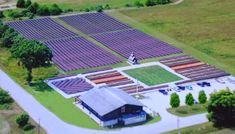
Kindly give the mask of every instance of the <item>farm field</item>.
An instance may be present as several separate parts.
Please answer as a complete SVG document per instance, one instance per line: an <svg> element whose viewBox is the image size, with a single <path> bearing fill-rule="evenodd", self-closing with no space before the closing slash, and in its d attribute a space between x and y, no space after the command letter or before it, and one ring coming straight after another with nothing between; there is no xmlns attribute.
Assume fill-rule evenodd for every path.
<svg viewBox="0 0 235 134"><path fill-rule="evenodd" d="M171 73L164 69L159 66L149 66L151 67L146 67L134 69L127 70L123 71L132 77L139 80L140 81L150 86L171 82L181 80L181 78Z"/></svg>
<svg viewBox="0 0 235 134"><path fill-rule="evenodd" d="M137 9L129 10L123 10L119 12L114 12L110 14L134 26L155 36L160 37L165 40L172 43L182 49L187 53L190 53L204 61L222 68L231 73L235 74L235 52L235 32L233 28L235 25L235 1L231 0L227 0L223 2L216 0L206 0L208 1L201 0L197 1L193 0L185 0L184 2L178 5L171 5L159 6L148 8ZM163 33L164 35L160 34ZM206 56L209 55L210 57Z"/></svg>
<svg viewBox="0 0 235 134"><path fill-rule="evenodd" d="M34 1L45 4L51 4L56 3L62 7L60 8L71 8L76 11L78 11L82 9L98 6L96 5L103 5L110 4L108 5L112 8L118 8L125 7L126 4L135 4L133 3L137 0L127 0L129 1L125 0L49 0L51 1L43 0L32 0ZM146 1L144 0L140 0L140 2L144 3Z"/></svg>

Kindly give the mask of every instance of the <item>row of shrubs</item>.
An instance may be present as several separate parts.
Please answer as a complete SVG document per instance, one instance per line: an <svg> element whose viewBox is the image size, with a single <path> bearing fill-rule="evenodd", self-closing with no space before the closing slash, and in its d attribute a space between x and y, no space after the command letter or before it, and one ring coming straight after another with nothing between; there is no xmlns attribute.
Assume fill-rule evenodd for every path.
<svg viewBox="0 0 235 134"><path fill-rule="evenodd" d="M137 8L141 7L148 6L146 7L154 6L158 5L167 4L171 2L170 0L146 0L145 3L142 2L138 0L136 1L132 4L127 4L124 6L129 7L139 7Z"/></svg>
<svg viewBox="0 0 235 134"><path fill-rule="evenodd" d="M172 93L170 99L170 104L172 108L176 108L180 106L180 99L178 94L176 93ZM195 104L195 100L192 94L190 93L188 93L185 98L185 104L189 105L187 106L193 106L191 105ZM199 94L198 99L200 104L205 104L207 101L207 97L205 93L206 92L202 90L202 91L199 92Z"/></svg>

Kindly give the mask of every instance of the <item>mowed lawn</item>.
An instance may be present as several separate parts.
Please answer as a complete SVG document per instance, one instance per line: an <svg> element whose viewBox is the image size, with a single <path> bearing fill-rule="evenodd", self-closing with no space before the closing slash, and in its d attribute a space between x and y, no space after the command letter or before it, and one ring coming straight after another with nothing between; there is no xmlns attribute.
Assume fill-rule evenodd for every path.
<svg viewBox="0 0 235 134"><path fill-rule="evenodd" d="M182 48L186 52L194 55L198 58L205 61L225 69L231 73L235 74L235 29L235 0L183 0L185 1L178 5L168 5L137 9L129 10L123 10L119 12L123 15L128 17L118 16L117 17L117 13L109 13L113 16L124 20L131 25L135 26L140 29L160 38L168 40L167 36L172 39L169 42L178 47ZM151 30L146 30L144 26L139 25L135 25L135 21L149 28ZM181 42L176 44L176 41ZM133 19L133 22L129 21Z"/></svg>
<svg viewBox="0 0 235 134"><path fill-rule="evenodd" d="M132 5L134 4L136 0L49 0L51 1L45 0L32 0L39 3L46 4L51 4L55 3L59 5L62 8L70 8L76 11L78 11L82 9L88 8L95 7L98 5L104 5L108 4L111 8L118 8L125 7L126 4L130 4ZM145 3L146 0L139 0L140 2Z"/></svg>
<svg viewBox="0 0 235 134"><path fill-rule="evenodd" d="M124 72L136 79L146 84L147 85L151 86L166 83L181 80L181 78L164 69L159 66L155 65L157 66L152 66L140 68L135 69L125 70Z"/></svg>

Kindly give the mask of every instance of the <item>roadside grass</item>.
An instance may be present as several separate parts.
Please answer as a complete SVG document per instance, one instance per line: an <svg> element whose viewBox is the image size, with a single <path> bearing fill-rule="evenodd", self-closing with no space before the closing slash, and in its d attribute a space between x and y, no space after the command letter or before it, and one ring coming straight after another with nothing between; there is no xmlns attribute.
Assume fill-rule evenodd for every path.
<svg viewBox="0 0 235 134"><path fill-rule="evenodd" d="M188 127L184 128L181 128L180 131L181 134L234 134L235 132L235 128L218 128L214 126L213 125L212 123L209 122L201 124ZM178 134L178 130L175 130L168 132L162 134Z"/></svg>
<svg viewBox="0 0 235 134"><path fill-rule="evenodd" d="M33 119L32 121L31 117L29 121L33 128L32 130L24 131L18 127L18 126L15 120L16 120L16 116L24 112L18 105L16 102L15 102L8 104L4 106L5 105L0 105L0 133L3 134L7 133L9 131L10 134L35 134L37 133L39 128L37 128L37 124ZM40 129L40 130L42 134L46 134L45 130L41 128ZM0 90L2 90L1 87Z"/></svg>
<svg viewBox="0 0 235 134"><path fill-rule="evenodd" d="M134 78L137 79L142 82L150 86L171 82L181 80L181 78L171 73L164 69L159 66L155 65L156 66L152 66L140 68L135 69L125 70L124 72Z"/></svg>
<svg viewBox="0 0 235 134"><path fill-rule="evenodd" d="M180 117L185 117L194 115L199 114L205 113L207 112L206 108L207 104L195 104L192 106L186 106L188 105L177 107L179 108L169 108L166 110L170 113Z"/></svg>
<svg viewBox="0 0 235 134"><path fill-rule="evenodd" d="M190 54L201 60L205 62L223 69L235 75L235 52L235 32L233 28L235 25L235 0L227 0L222 2L218 0L186 0L178 5L171 5L157 6L148 8L134 9L125 9L117 11L113 11L107 12L111 15L141 30L160 39L176 46L184 50L185 53Z"/></svg>
<svg viewBox="0 0 235 134"><path fill-rule="evenodd" d="M49 0L51 1L45 0L33 0L35 3L35 1L42 4L51 5L55 3L59 5L62 9L70 9L70 8L74 10L74 11L78 11L84 9L94 7L94 8L98 5L103 5L105 6L107 4L113 9L124 7L125 7L126 4L129 4L134 5L134 4L136 0L104 0L65 0ZM144 4L145 2L145 0L139 0L140 2Z"/></svg>

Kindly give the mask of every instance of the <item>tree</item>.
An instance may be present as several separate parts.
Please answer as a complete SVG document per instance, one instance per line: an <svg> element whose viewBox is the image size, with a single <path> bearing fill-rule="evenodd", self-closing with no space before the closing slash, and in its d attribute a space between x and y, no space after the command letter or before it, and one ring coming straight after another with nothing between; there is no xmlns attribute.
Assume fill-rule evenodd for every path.
<svg viewBox="0 0 235 134"><path fill-rule="evenodd" d="M32 70L35 68L48 66L49 65L52 58L52 53L50 49L48 47L37 41L25 40L22 41L22 42L14 44L12 48L11 49L12 57L18 59L20 65L27 69L27 75L26 80L30 86L33 77L32 74Z"/></svg>
<svg viewBox="0 0 235 134"><path fill-rule="evenodd" d="M0 104L12 103L13 101L13 100L8 93L8 92L1 90L0 91Z"/></svg>
<svg viewBox="0 0 235 134"><path fill-rule="evenodd" d="M25 0L17 0L17 2L16 6L19 8L25 8Z"/></svg>
<svg viewBox="0 0 235 134"><path fill-rule="evenodd" d="M135 7L136 5L139 9L139 7L144 7L144 3L143 5L140 1L135 1L134 5L135 3Z"/></svg>
<svg viewBox="0 0 235 134"><path fill-rule="evenodd" d="M194 99L192 94L190 93L186 95L185 103L190 106L192 106L194 103Z"/></svg>
<svg viewBox="0 0 235 134"><path fill-rule="evenodd" d="M46 6L40 6L37 11L37 14L41 16L45 16L50 15L50 12L48 7Z"/></svg>
<svg viewBox="0 0 235 134"><path fill-rule="evenodd" d="M32 4L31 0L27 0L25 4L25 8L27 8Z"/></svg>
<svg viewBox="0 0 235 134"><path fill-rule="evenodd" d="M5 17L2 10L1 12L0 10L0 19Z"/></svg>
<svg viewBox="0 0 235 134"><path fill-rule="evenodd" d="M28 124L29 119L29 115L27 113L23 113L19 115L16 117L16 123L17 123L19 127L23 127Z"/></svg>
<svg viewBox="0 0 235 134"><path fill-rule="evenodd" d="M3 48L4 47L9 48L13 45L14 41L14 38L19 34L15 32L14 29L10 28L9 28L3 33L2 38L2 44L1 42Z"/></svg>
<svg viewBox="0 0 235 134"><path fill-rule="evenodd" d="M170 104L172 108L176 108L179 107L180 103L179 95L176 93L172 93L171 96L170 100Z"/></svg>
<svg viewBox="0 0 235 134"><path fill-rule="evenodd" d="M4 33L8 28L8 26L3 24L3 23L0 19L0 38L2 38L2 36Z"/></svg>
<svg viewBox="0 0 235 134"><path fill-rule="evenodd" d="M198 99L200 104L205 104L207 100L207 97L204 90L200 91L199 94Z"/></svg>
<svg viewBox="0 0 235 134"><path fill-rule="evenodd" d="M235 126L235 92L231 92L230 90L222 90L218 92L216 92L210 95L210 98L209 103L207 107L208 114L207 116L209 120L209 121L213 122L216 126Z"/></svg>
<svg viewBox="0 0 235 134"><path fill-rule="evenodd" d="M32 4L27 8L31 13L36 14L38 9L39 9L39 6L37 2L35 2Z"/></svg>
<svg viewBox="0 0 235 134"><path fill-rule="evenodd" d="M61 10L57 4L53 4L51 8L50 9L50 15L60 15L62 12L62 8Z"/></svg>

